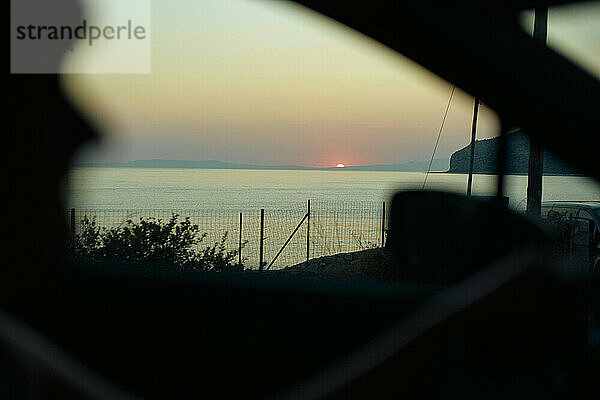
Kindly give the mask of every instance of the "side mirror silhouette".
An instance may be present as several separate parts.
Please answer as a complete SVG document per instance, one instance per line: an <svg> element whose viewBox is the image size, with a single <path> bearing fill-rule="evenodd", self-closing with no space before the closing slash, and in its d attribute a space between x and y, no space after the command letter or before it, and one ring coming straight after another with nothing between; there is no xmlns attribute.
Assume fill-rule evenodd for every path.
<svg viewBox="0 0 600 400"><path fill-rule="evenodd" d="M511 250L528 244L541 243L545 240L545 236L539 228L518 214L507 209L507 198L483 197L467 197L451 193L432 191L410 191L397 193L394 197L392 203L390 227L387 246L394 254L397 268L403 269L408 279L449 283L462 279Z"/></svg>

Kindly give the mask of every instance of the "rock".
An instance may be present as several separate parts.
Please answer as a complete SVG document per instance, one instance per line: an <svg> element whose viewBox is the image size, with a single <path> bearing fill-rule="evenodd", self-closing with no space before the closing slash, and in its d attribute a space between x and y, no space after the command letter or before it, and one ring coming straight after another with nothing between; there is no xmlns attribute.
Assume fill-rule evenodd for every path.
<svg viewBox="0 0 600 400"><path fill-rule="evenodd" d="M528 170L529 148L529 137L521 130L507 134L507 158L506 173L511 174L527 174ZM496 157L497 147L499 139L496 137L488 139L478 140L475 143L474 161L473 168L475 173L496 173L497 162ZM470 158L470 144L455 152L451 155L449 173L468 173ZM545 150L544 159L544 173L556 175L575 174L575 171L553 155Z"/></svg>

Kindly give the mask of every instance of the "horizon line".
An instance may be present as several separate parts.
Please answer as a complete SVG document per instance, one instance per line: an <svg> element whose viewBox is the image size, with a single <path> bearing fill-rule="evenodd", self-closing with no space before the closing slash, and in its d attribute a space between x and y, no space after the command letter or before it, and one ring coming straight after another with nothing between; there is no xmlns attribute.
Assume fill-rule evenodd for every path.
<svg viewBox="0 0 600 400"><path fill-rule="evenodd" d="M138 159L126 161L77 161L73 163L73 167L92 166L105 166L109 165L134 166L138 163L164 162L169 163L213 163L234 166L247 167L282 168L328 169L339 169L363 167L388 167L403 166L413 164L428 164L430 161L420 160L412 160L403 162L389 163L353 164L344 164L344 167L337 167L337 164L322 166L295 164L259 164L224 161L213 159L196 160L194 159L178 159L156 158L148 158L146 159ZM439 157L432 161L449 161L450 157Z"/></svg>

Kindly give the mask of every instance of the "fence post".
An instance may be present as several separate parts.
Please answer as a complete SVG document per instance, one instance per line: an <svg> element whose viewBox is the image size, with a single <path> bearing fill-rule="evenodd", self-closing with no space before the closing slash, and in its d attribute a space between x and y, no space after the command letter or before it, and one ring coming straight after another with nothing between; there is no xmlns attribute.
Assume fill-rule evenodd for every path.
<svg viewBox="0 0 600 400"><path fill-rule="evenodd" d="M381 246L382 248L385 247L385 232L386 212L386 205L385 201L383 202L382 213L381 233Z"/></svg>
<svg viewBox="0 0 600 400"><path fill-rule="evenodd" d="M238 254L238 264L241 268L242 264L242 214L240 211L239 220L239 235Z"/></svg>
<svg viewBox="0 0 600 400"><path fill-rule="evenodd" d="M260 232L260 241L259 262L259 271L263 271L263 265L264 267L263 259L263 255L264 255L263 251L264 231L264 209L261 209L261 213Z"/></svg>
<svg viewBox="0 0 600 400"><path fill-rule="evenodd" d="M306 247L307 251L306 258L306 262L308 262L310 257L310 212L311 214L310 205L310 198L307 203L307 238Z"/></svg>
<svg viewBox="0 0 600 400"><path fill-rule="evenodd" d="M71 243L72 247L74 245L75 235L75 208L71 208L70 213L70 235Z"/></svg>

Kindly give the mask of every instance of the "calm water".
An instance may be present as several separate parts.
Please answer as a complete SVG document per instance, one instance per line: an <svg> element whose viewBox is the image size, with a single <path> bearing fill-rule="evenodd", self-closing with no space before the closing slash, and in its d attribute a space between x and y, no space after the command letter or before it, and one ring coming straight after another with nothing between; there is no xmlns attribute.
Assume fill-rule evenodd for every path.
<svg viewBox="0 0 600 400"><path fill-rule="evenodd" d="M86 168L73 170L68 180L70 191L69 206L77 208L178 209L211 209L242 210L258 208L273 209L283 209L305 204L307 199L330 201L371 201L378 202L388 199L395 190L420 188L424 179L424 173L355 171L345 170L323 171L224 170L193 169ZM600 186L591 179L580 177L551 176L544 177L543 200L600 200ZM466 190L467 175L451 174L429 174L427 188L447 190L462 193ZM522 206L526 196L527 176L507 176L507 193L512 207ZM487 195L494 194L495 177L488 175L475 175L474 179L473 194Z"/></svg>

